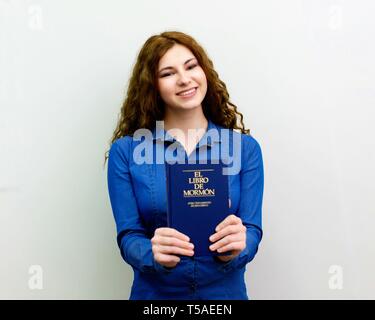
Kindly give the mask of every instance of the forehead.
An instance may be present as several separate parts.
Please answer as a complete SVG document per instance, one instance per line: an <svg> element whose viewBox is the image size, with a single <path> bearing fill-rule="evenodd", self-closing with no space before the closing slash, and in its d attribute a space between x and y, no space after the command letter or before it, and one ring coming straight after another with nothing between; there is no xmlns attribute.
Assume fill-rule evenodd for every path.
<svg viewBox="0 0 375 320"><path fill-rule="evenodd" d="M179 63L183 64L187 59L195 57L193 53L186 47L178 44L176 44L165 53L162 57L159 62L159 66L162 67L168 66L170 64L179 64Z"/></svg>

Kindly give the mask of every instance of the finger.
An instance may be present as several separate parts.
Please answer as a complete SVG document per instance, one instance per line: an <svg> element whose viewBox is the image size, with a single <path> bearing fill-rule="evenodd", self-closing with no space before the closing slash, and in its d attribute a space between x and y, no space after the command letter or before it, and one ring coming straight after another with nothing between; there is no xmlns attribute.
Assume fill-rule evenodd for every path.
<svg viewBox="0 0 375 320"><path fill-rule="evenodd" d="M172 254L189 256L195 255L193 250L185 249L173 246L166 246L158 245L156 250L161 253L164 254Z"/></svg>
<svg viewBox="0 0 375 320"><path fill-rule="evenodd" d="M177 229L170 228L164 227L166 228L160 228L156 229L155 233L162 236L173 237L175 237L181 240L186 241L190 241L190 238L186 235L176 230Z"/></svg>
<svg viewBox="0 0 375 320"><path fill-rule="evenodd" d="M246 227L241 224L242 225L237 224L239 225L229 225L225 227L219 231L209 237L209 240L213 242L214 242L230 234L245 232Z"/></svg>
<svg viewBox="0 0 375 320"><path fill-rule="evenodd" d="M156 244L160 245L169 246L174 246L187 249L193 249L194 247L193 243L187 242L174 237L160 237L158 243Z"/></svg>
<svg viewBox="0 0 375 320"><path fill-rule="evenodd" d="M240 218L233 214L227 216L222 222L218 224L215 230L215 231L219 231L220 230L226 226L228 225L242 223L242 220Z"/></svg>
<svg viewBox="0 0 375 320"><path fill-rule="evenodd" d="M232 242L216 250L220 253L235 250L239 250L237 251L241 252L245 249L246 245L244 241L240 241L236 242Z"/></svg>
<svg viewBox="0 0 375 320"><path fill-rule="evenodd" d="M211 245L209 246L210 250L214 251L227 245L233 242L237 242L245 240L244 239L244 237L240 234L231 234L233 235L229 235L223 238Z"/></svg>
<svg viewBox="0 0 375 320"><path fill-rule="evenodd" d="M160 253L157 253L154 257L154 258L158 263L165 264L176 263L180 262L181 259L177 256Z"/></svg>

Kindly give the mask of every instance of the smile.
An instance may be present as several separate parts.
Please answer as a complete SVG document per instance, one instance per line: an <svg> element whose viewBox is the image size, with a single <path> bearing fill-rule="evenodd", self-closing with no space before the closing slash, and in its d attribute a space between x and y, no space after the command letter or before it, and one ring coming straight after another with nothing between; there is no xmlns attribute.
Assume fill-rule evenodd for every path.
<svg viewBox="0 0 375 320"><path fill-rule="evenodd" d="M194 88L188 91L186 91L182 93L177 94L178 96L185 97L190 97L194 96L197 90L197 88Z"/></svg>

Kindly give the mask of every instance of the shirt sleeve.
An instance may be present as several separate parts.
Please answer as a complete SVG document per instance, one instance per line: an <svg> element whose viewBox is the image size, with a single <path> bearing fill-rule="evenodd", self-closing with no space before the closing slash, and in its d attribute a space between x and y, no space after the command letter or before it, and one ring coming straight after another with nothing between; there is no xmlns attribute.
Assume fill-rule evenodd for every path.
<svg viewBox="0 0 375 320"><path fill-rule="evenodd" d="M242 150L241 154L242 160L242 167L240 173L240 202L237 214L242 220L243 225L247 227L246 236L246 248L235 258L227 262L222 262L222 268L229 270L235 268L241 268L253 259L257 253L258 247L263 235L262 226L262 204L264 184L264 179L263 162L261 148L258 142L253 137L243 135Z"/></svg>
<svg viewBox="0 0 375 320"><path fill-rule="evenodd" d="M170 272L170 270L161 265L154 260L151 241L147 234L146 229L143 225L140 217L135 197L129 169L130 137L125 137L117 140L112 144L109 153L107 179L110 202L116 225L117 231L117 242L123 259L134 268L138 269L142 272Z"/></svg>

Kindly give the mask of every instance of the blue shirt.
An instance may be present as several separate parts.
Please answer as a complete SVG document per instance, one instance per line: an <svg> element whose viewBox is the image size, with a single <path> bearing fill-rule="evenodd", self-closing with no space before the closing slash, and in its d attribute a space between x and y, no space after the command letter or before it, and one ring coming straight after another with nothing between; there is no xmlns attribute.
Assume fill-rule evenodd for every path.
<svg viewBox="0 0 375 320"><path fill-rule="evenodd" d="M264 179L262 155L259 143L252 136L225 129L208 119L208 127L205 134L196 145L196 149L188 157L183 147L163 130L154 127L150 139L138 140L135 135L123 137L115 141L110 148L108 163L108 187L110 200L117 230L117 241L122 257L134 270L134 278L130 296L130 300L165 299L177 300L248 299L244 276L246 264L254 258L262 237L261 217ZM231 202L230 213L239 216L247 229L246 238L246 247L237 257L226 263L212 257L194 257L180 256L181 260L174 268L167 268L154 261L151 240L157 227L167 227L167 204L165 174L165 164L157 161L157 154L163 154L167 160L177 156L180 161L182 156L187 161L196 156L198 160L207 157L208 162L211 158L215 147L222 147L224 140L229 143L229 156L233 156L240 164L236 174L229 174L229 194ZM148 157L153 159L140 165L139 159L143 156L140 150L141 145L151 147ZM178 144L178 150L168 152L166 142ZM233 134L240 141L239 152L234 152ZM229 132L230 139L225 139L222 131ZM215 129L219 135L207 135ZM220 153L220 158L225 157ZM203 156L198 152L202 151Z"/></svg>

